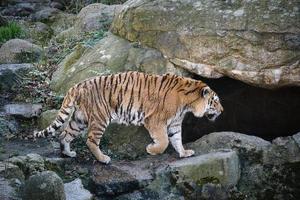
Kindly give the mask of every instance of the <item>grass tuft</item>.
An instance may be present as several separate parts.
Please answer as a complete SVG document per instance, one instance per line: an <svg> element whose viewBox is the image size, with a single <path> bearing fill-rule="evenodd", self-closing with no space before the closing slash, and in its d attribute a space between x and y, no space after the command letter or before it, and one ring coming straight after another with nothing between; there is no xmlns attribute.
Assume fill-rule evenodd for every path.
<svg viewBox="0 0 300 200"><path fill-rule="evenodd" d="M23 32L20 26L14 22L12 22L5 26L1 26L0 29L0 43L3 43L11 39L21 37L23 33Z"/></svg>

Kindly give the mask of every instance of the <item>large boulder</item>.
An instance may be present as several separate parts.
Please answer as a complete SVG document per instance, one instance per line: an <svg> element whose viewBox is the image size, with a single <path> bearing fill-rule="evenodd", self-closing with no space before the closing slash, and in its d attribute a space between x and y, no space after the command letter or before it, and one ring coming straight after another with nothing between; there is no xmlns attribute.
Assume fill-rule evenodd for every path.
<svg viewBox="0 0 300 200"><path fill-rule="evenodd" d="M11 39L2 45L0 49L0 64L3 63L21 63L36 62L40 60L42 56L42 48L25 40L19 39Z"/></svg>
<svg viewBox="0 0 300 200"><path fill-rule="evenodd" d="M23 199L26 200L34 200L32 199L39 200L65 200L66 198L64 190L64 185L62 179L55 173L51 171L45 171L38 174L31 176L25 183L23 195Z"/></svg>
<svg viewBox="0 0 300 200"><path fill-rule="evenodd" d="M186 159L178 160L169 164L169 169L172 173L177 182L177 184L190 181L196 183L201 186L207 183L211 182L220 184L228 188L235 186L238 182L240 177L240 168L239 159L236 152L228 150L224 150L219 152L214 152L198 156L192 157Z"/></svg>
<svg viewBox="0 0 300 200"><path fill-rule="evenodd" d="M58 68L54 73L50 85L53 90L59 94L65 94L66 91L75 84L90 77L100 75L111 73L115 73L130 70L136 70L148 72L159 73L159 74L164 73L168 70L166 60L161 53L154 49L140 47L133 43L129 43L128 41L109 33L108 35L101 40L94 46L91 48L84 48L83 46L79 46L60 63ZM170 70L174 70L174 66L170 65Z"/></svg>
<svg viewBox="0 0 300 200"><path fill-rule="evenodd" d="M122 6L120 5L107 5L99 3L95 3L87 6L81 9L82 10L78 13L77 18L75 22L75 29L79 32L89 32L98 30L102 28L104 28L108 29L115 15L118 13Z"/></svg>
<svg viewBox="0 0 300 200"><path fill-rule="evenodd" d="M247 161L257 163L262 163L263 161L264 152L270 149L271 143L258 137L232 132L215 132L204 136L194 142L187 145L189 149L190 148L194 150L196 155L207 153L224 149L230 149L235 150L238 154L242 161Z"/></svg>
<svg viewBox="0 0 300 200"><path fill-rule="evenodd" d="M299 8L296 0L290 1L271 1L267 2L255 1L215 1L206 0L200 2L196 0L187 1L183 0L166 1L160 0L130 0L124 4L121 11L114 19L111 31L116 34L131 41L137 41L161 51L171 62L192 72L207 77L217 78L225 75L259 87L276 88L288 85L300 85L299 35L300 31L298 24L300 19Z"/></svg>

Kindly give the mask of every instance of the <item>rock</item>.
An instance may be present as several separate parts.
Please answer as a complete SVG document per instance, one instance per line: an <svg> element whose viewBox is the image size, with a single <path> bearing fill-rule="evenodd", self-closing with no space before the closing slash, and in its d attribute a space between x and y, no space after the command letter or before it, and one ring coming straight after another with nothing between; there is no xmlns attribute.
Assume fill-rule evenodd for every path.
<svg viewBox="0 0 300 200"><path fill-rule="evenodd" d="M40 60L42 55L42 51L41 47L38 46L27 41L19 39L11 39L2 45L0 49L0 64L3 63L21 63L32 62L36 62Z"/></svg>
<svg viewBox="0 0 300 200"><path fill-rule="evenodd" d="M239 159L235 151L229 151L215 152L189 158L178 160L169 164L170 170L176 180L176 184L191 181L199 185L203 185L210 182L220 184L228 188L237 185L240 177L240 168Z"/></svg>
<svg viewBox="0 0 300 200"><path fill-rule="evenodd" d="M108 143L107 147L112 151L113 155L117 156L118 158L125 159L131 159L131 160L139 158L139 157L147 155L146 148L146 146L152 142L152 141L147 130L143 127L133 126L127 126L115 124L111 124L107 129L104 136Z"/></svg>
<svg viewBox="0 0 300 200"><path fill-rule="evenodd" d="M64 8L64 6L59 2L51 2L50 5L50 7L55 8L61 10L65 9Z"/></svg>
<svg viewBox="0 0 300 200"><path fill-rule="evenodd" d="M76 31L81 32L89 32L98 30L102 28L108 29L115 15L118 13L122 6L120 5L107 5L99 3L95 3L87 6L81 9L81 10L77 16L77 19L74 26Z"/></svg>
<svg viewBox="0 0 300 200"><path fill-rule="evenodd" d="M64 190L64 187L62 179L55 173L51 171L45 171L38 174L31 176L25 183L23 195L23 199L26 200L40 199L47 200L65 200L66 198Z"/></svg>
<svg viewBox="0 0 300 200"><path fill-rule="evenodd" d="M298 139L300 134L299 133L292 136L284 137L280 137L273 140L271 146L268 150L264 152L264 164L271 164L276 165L290 163L300 163L300 148L299 141Z"/></svg>
<svg viewBox="0 0 300 200"><path fill-rule="evenodd" d="M57 13L53 19L53 21L50 25L54 35L60 34L62 32L72 27L73 27L74 24L76 19L76 15L68 13L63 12L59 12L58 15ZM78 32L74 32L72 33L77 35L75 37L81 37L76 33ZM71 39L73 38L69 38L67 39Z"/></svg>
<svg viewBox="0 0 300 200"><path fill-rule="evenodd" d="M34 41L38 41L39 43L40 44L44 46L47 44L51 37L53 33L53 31L49 26L44 23L40 22L36 22L30 27L31 39L32 37Z"/></svg>
<svg viewBox="0 0 300 200"><path fill-rule="evenodd" d="M264 140L258 137L238 133L230 132L215 132L204 136L196 141L187 145L191 149L195 150L195 154L197 155L214 151L217 151L221 149L231 149L236 151L242 161L252 162L257 163L261 163L263 159L263 153L271 146L270 142Z"/></svg>
<svg viewBox="0 0 300 200"><path fill-rule="evenodd" d="M65 183L64 185L64 189L66 196L66 200L90 200L92 199L92 195L89 191L84 188L82 184L81 179L78 178L73 181L68 183Z"/></svg>
<svg viewBox="0 0 300 200"><path fill-rule="evenodd" d="M19 81L21 81L19 77L23 77L31 71L35 67L31 64L27 63L23 63L21 64L0 64L0 92L1 90L6 91L11 91L20 84Z"/></svg>
<svg viewBox="0 0 300 200"><path fill-rule="evenodd" d="M55 119L58 113L58 110L52 109L54 110L48 110L42 113L39 118L38 120L38 124L40 129L43 129L49 126Z"/></svg>
<svg viewBox="0 0 300 200"><path fill-rule="evenodd" d="M41 112L42 106L41 104L8 104L4 106L4 109L7 115L20 116L27 118L30 118L38 116Z"/></svg>
<svg viewBox="0 0 300 200"><path fill-rule="evenodd" d="M23 181L24 179L24 175L20 168L18 166L11 163L5 162L1 162L0 160L0 177L5 177L3 178L10 179L15 178L20 180Z"/></svg>
<svg viewBox="0 0 300 200"><path fill-rule="evenodd" d="M22 170L26 177L28 177L29 176L45 170L45 165L43 157L42 157L38 154L30 153L32 154L28 154L25 156L17 156L7 159L6 161L15 165L16 165Z"/></svg>
<svg viewBox="0 0 300 200"><path fill-rule="evenodd" d="M0 137L4 137L8 138L12 135L17 135L15 134L19 133L19 125L16 121L12 119L8 120L4 118L0 117ZM0 157L1 159L1 155Z"/></svg>
<svg viewBox="0 0 300 200"><path fill-rule="evenodd" d="M55 8L52 8L48 7L46 8L45 8L31 15L31 19L34 21L38 21L46 23L53 22L55 18L55 14L56 15L61 11Z"/></svg>
<svg viewBox="0 0 300 200"><path fill-rule="evenodd" d="M0 177L0 199L5 200L21 200L21 199L18 195L16 189L17 188L12 187L9 182L9 181L5 179L2 177Z"/></svg>
<svg viewBox="0 0 300 200"><path fill-rule="evenodd" d="M216 78L223 76L227 76L244 82L253 85L266 88L276 88L291 85L300 85L300 63L299 59L300 49L294 45L299 41L300 30L297 25L299 20L299 11L297 1L286 1L270 2L265 4L258 1L249 1L241 3L240 1L201 1L193 0L189 1L179 0L171 1L153 0L130 0L125 3L117 16L113 20L111 31L116 34L131 41L137 42L159 50L171 62L201 76Z"/></svg>
<svg viewBox="0 0 300 200"><path fill-rule="evenodd" d="M101 40L92 48L85 49L83 46L79 46L60 63L58 69L54 72L50 87L59 94L64 94L70 87L79 82L90 77L103 74L114 73L130 70L137 70L156 73L166 73L166 61L158 51L148 48L137 47L133 44L125 40L111 34L109 34Z"/></svg>
<svg viewBox="0 0 300 200"><path fill-rule="evenodd" d="M122 161L111 165L107 165L97 164L94 168L92 174L92 180L90 184L90 187L94 193L98 196L112 196L117 195L123 193L127 193L144 187L152 181L153 177L151 174L151 158L146 160L134 161L130 162Z"/></svg>

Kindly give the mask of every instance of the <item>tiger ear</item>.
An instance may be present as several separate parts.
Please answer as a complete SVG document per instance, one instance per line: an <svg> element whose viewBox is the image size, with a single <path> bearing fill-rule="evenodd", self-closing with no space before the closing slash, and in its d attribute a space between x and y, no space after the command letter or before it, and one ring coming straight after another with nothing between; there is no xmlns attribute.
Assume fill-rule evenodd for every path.
<svg viewBox="0 0 300 200"><path fill-rule="evenodd" d="M206 87L203 87L201 91L201 96L203 97L207 97L208 93L209 95L210 89L207 85Z"/></svg>

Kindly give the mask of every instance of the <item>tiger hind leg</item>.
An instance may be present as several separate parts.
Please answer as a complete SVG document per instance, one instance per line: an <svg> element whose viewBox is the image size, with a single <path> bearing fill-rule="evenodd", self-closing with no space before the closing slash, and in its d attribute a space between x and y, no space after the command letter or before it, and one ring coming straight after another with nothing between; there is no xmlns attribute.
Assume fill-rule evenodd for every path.
<svg viewBox="0 0 300 200"><path fill-rule="evenodd" d="M153 140L153 143L149 144L146 148L146 150L149 154L154 155L160 154L163 153L168 146L169 142L167 133L164 127L165 126L153 126L147 125L145 124L146 129L148 130L150 135Z"/></svg>
<svg viewBox="0 0 300 200"><path fill-rule="evenodd" d="M71 151L70 146L70 144L87 126L82 117L82 115L80 111L75 111L72 116L71 120L69 121L67 126L63 132L61 134L59 138L60 138L62 153L63 154L70 157L76 157L76 153L75 151Z"/></svg>
<svg viewBox="0 0 300 200"><path fill-rule="evenodd" d="M108 156L102 153L102 152L99 147L100 141L105 130L106 126L107 125L102 125L102 123L97 123L97 125L92 126L89 131L88 134L88 138L86 143L92 153L98 161L103 163L108 164L111 160L112 159Z"/></svg>

